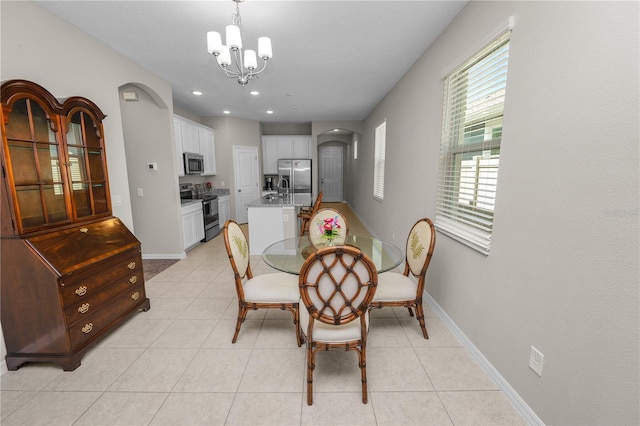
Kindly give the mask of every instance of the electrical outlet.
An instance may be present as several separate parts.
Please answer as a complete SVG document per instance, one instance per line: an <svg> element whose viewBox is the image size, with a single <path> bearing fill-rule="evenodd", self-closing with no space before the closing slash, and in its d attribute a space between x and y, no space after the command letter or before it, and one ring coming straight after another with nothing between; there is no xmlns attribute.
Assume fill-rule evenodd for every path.
<svg viewBox="0 0 640 426"><path fill-rule="evenodd" d="M529 367L539 376L541 376L542 372L544 356L540 351L535 348L536 347L531 346L531 350L529 362Z"/></svg>
<svg viewBox="0 0 640 426"><path fill-rule="evenodd" d="M139 197L143 197L144 195L144 193L143 188L137 188L137 196Z"/></svg>

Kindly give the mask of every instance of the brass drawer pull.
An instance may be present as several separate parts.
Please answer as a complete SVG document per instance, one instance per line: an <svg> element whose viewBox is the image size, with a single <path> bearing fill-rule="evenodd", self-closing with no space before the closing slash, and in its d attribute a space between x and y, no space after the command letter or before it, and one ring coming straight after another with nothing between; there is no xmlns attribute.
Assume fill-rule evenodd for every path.
<svg viewBox="0 0 640 426"><path fill-rule="evenodd" d="M136 265L136 262L132 261L130 263L129 261L128 268L131 270L135 269Z"/></svg>
<svg viewBox="0 0 640 426"><path fill-rule="evenodd" d="M81 286L75 290L75 293L79 296L83 296L87 291L87 287L85 286Z"/></svg>
<svg viewBox="0 0 640 426"><path fill-rule="evenodd" d="M78 312L83 314L89 311L90 305L89 303L85 303L78 307Z"/></svg>
<svg viewBox="0 0 640 426"><path fill-rule="evenodd" d="M91 332L93 328L93 324L92 323L88 323L82 328L82 332L86 334L90 333Z"/></svg>
<svg viewBox="0 0 640 426"><path fill-rule="evenodd" d="M131 299L136 300L139 298L139 292L136 292L131 295Z"/></svg>
<svg viewBox="0 0 640 426"><path fill-rule="evenodd" d="M134 275L130 277L129 280L130 283L133 284L137 282L137 276Z"/></svg>
<svg viewBox="0 0 640 426"><path fill-rule="evenodd" d="M88 233L89 229L88 231L88 228L84 227L82 228L80 228L79 231L83 233Z"/></svg>

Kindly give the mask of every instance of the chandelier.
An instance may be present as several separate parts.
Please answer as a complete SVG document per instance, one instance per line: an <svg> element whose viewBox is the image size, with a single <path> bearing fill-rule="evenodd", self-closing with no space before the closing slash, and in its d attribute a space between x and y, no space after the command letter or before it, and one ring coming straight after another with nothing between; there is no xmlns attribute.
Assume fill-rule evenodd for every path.
<svg viewBox="0 0 640 426"><path fill-rule="evenodd" d="M209 53L215 56L219 66L225 73L227 77L233 78L237 78L238 83L244 86L253 78L265 70L267 61L272 57L271 39L267 37L258 37L258 54L253 50L242 50L243 42L242 26L239 5L243 0L233 0L236 4L236 11L232 15L233 24L226 26L226 45L222 44L220 33L213 31L207 32L207 48ZM261 69L257 70L257 57L258 55L263 61ZM235 70L229 68L232 63L232 52L235 63Z"/></svg>

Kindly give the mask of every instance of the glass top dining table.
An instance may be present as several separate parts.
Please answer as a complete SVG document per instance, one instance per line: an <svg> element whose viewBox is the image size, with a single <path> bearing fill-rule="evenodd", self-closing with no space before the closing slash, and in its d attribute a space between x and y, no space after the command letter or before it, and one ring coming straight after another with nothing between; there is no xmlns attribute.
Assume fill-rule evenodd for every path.
<svg viewBox="0 0 640 426"><path fill-rule="evenodd" d="M298 237L295 237L279 241L266 247L262 255L263 260L270 266L280 271L298 275L305 260L309 256L316 250L324 246L323 244L319 244L313 245L307 235ZM361 250L372 259L379 273L396 268L404 259L402 252L398 247L388 242L378 239L366 236L348 235L344 244L356 247ZM334 244L338 246L341 244Z"/></svg>

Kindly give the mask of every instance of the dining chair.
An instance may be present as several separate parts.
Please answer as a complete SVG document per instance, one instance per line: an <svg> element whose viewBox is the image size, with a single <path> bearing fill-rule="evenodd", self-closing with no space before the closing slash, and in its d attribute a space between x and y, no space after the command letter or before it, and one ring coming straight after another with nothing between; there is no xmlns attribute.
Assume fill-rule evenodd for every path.
<svg viewBox="0 0 640 426"><path fill-rule="evenodd" d="M424 338L429 339L425 322L423 306L423 295L425 284L426 273L433 254L436 238L434 223L429 218L422 218L415 223L410 231L407 239L404 272L400 273L391 271L380 273L378 287L371 308L396 307L405 307L409 309L409 314L413 316L412 307L416 312L416 317L419 322Z"/></svg>
<svg viewBox="0 0 640 426"><path fill-rule="evenodd" d="M224 226L223 231L225 246L233 270L238 301L238 313L236 327L232 342L236 342L241 327L249 310L255 310L264 308L271 309L289 310L293 315L298 348L302 343L299 325L299 303L298 276L282 272L257 275L253 275L250 264L249 248L247 239L241 227L234 220L227 220Z"/></svg>
<svg viewBox="0 0 640 426"><path fill-rule="evenodd" d="M306 260L301 269L299 278L300 294L300 302L306 309L300 308L300 317L301 331L306 339L307 357L307 405L313 405L313 372L315 368L315 356L318 350L327 351L331 349L353 350L358 352L358 364L361 370L362 396L363 403L367 403L366 348L369 320L369 305L376 291L377 279L377 270L372 260L358 248L350 246L332 246L319 249Z"/></svg>
<svg viewBox="0 0 640 426"><path fill-rule="evenodd" d="M332 208L321 208L309 218L309 239L314 246L324 246L328 244L330 239L334 243L339 244L343 244L346 240L348 232L348 224L345 217L337 210ZM327 238L327 227L329 223L333 228L333 234L332 238Z"/></svg>
<svg viewBox="0 0 640 426"><path fill-rule="evenodd" d="M317 196L313 206L309 207L303 207L300 211L297 216L301 221L300 234L301 236L308 232L309 228L309 221L312 215L316 213L320 208L321 203L323 198L323 191L320 191Z"/></svg>

